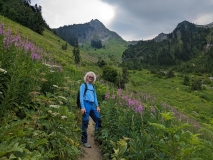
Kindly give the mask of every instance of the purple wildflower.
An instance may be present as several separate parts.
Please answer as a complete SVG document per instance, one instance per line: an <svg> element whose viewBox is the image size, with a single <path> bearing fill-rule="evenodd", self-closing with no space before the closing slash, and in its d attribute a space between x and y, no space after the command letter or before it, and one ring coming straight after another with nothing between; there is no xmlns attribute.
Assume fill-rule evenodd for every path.
<svg viewBox="0 0 213 160"><path fill-rule="evenodd" d="M61 73L63 70L63 69L61 65L58 66L58 67Z"/></svg>
<svg viewBox="0 0 213 160"><path fill-rule="evenodd" d="M14 39L10 42L13 43L14 41L14 45L17 47L18 47L22 46L22 42L19 34L18 36L14 37Z"/></svg>
<svg viewBox="0 0 213 160"><path fill-rule="evenodd" d="M24 47L25 53L29 53L28 52L31 48L31 43L27 42L24 44Z"/></svg>
<svg viewBox="0 0 213 160"><path fill-rule="evenodd" d="M32 61L33 60L40 60L41 58L41 56L35 53L31 54Z"/></svg>
<svg viewBox="0 0 213 160"><path fill-rule="evenodd" d="M4 31L4 24L3 22L0 26L0 35L3 35Z"/></svg>
<svg viewBox="0 0 213 160"><path fill-rule="evenodd" d="M153 107L151 107L150 110L150 112L155 113L156 113L156 109Z"/></svg>
<svg viewBox="0 0 213 160"><path fill-rule="evenodd" d="M4 33L5 36L3 41L4 45L4 49L7 50L9 48L11 36L11 30L9 30L9 31Z"/></svg>
<svg viewBox="0 0 213 160"><path fill-rule="evenodd" d="M135 104L134 100L128 99L128 105L130 106L134 106Z"/></svg>
<svg viewBox="0 0 213 160"><path fill-rule="evenodd" d="M136 112L142 112L144 110L142 105L139 105L136 110Z"/></svg>
<svg viewBox="0 0 213 160"><path fill-rule="evenodd" d="M106 93L105 96L105 100L109 99L110 98L110 94L108 93Z"/></svg>
<svg viewBox="0 0 213 160"><path fill-rule="evenodd" d="M113 93L112 98L113 99L115 99L115 95Z"/></svg>
<svg viewBox="0 0 213 160"><path fill-rule="evenodd" d="M123 95L125 96L122 96L123 101L124 100L128 100L128 96L127 95Z"/></svg>
<svg viewBox="0 0 213 160"><path fill-rule="evenodd" d="M121 96L122 92L122 89L120 87L117 92L117 95L120 96Z"/></svg>

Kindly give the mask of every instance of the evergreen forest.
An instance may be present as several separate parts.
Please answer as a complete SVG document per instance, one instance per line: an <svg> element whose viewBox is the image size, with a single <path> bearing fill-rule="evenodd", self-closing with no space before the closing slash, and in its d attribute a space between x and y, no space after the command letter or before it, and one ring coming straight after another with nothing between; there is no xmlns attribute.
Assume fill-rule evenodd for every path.
<svg viewBox="0 0 213 160"><path fill-rule="evenodd" d="M121 58L127 63L129 69L136 69L158 67L162 68L169 67L176 70L180 72L197 73L211 73L213 69L212 56L212 47L208 47L213 43L213 37L212 39L213 32L212 28L208 28L196 27L196 25L186 21L179 23L172 33L168 34L166 39L156 43L155 39L146 41L141 41L125 50Z"/></svg>

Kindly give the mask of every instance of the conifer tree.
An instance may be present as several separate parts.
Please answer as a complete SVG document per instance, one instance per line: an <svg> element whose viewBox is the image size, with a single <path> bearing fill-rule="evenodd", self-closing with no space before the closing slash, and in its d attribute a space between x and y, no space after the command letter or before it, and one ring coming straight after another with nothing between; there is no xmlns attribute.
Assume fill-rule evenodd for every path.
<svg viewBox="0 0 213 160"><path fill-rule="evenodd" d="M126 65L123 61L122 68L122 78L125 84L126 83L129 81L128 76L128 70Z"/></svg>
<svg viewBox="0 0 213 160"><path fill-rule="evenodd" d="M67 50L67 42L64 46L62 43L62 50Z"/></svg>
<svg viewBox="0 0 213 160"><path fill-rule="evenodd" d="M75 45L73 49L73 54L76 65L77 64L81 63L80 62L80 55L79 46L77 45Z"/></svg>

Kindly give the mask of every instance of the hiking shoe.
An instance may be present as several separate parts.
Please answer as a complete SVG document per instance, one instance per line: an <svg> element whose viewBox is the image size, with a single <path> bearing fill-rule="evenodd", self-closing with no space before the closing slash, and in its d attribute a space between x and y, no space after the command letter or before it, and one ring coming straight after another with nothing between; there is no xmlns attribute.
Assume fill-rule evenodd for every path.
<svg viewBox="0 0 213 160"><path fill-rule="evenodd" d="M85 146L83 147L90 148L91 148L91 145L87 143L82 144Z"/></svg>

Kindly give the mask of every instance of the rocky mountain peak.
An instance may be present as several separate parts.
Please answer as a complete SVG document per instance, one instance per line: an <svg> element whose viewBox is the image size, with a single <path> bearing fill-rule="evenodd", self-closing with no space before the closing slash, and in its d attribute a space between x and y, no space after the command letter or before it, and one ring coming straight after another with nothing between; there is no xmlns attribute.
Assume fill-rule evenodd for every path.
<svg viewBox="0 0 213 160"><path fill-rule="evenodd" d="M178 24L176 28L174 29L173 33L177 33L175 34L180 35L184 34L185 31L196 32L196 25L193 23L191 23L185 20L185 21L182 22Z"/></svg>
<svg viewBox="0 0 213 160"><path fill-rule="evenodd" d="M76 37L78 39L78 43L92 42L90 41L92 40L99 40L103 42L108 41L108 39L113 38L111 39L124 40L115 32L111 31L105 27L103 23L101 23L98 19L90 20L92 21L82 24L77 24L66 26L65 26L58 28L55 29L57 35L68 41Z"/></svg>
<svg viewBox="0 0 213 160"><path fill-rule="evenodd" d="M194 25L194 24L189 22L185 20L185 21L182 22L177 25L176 29L179 29L184 28L186 30L190 28L190 26Z"/></svg>
<svg viewBox="0 0 213 160"><path fill-rule="evenodd" d="M154 38L155 43L156 42L159 42L164 40L168 38L167 34L163 33L160 33L159 35Z"/></svg>
<svg viewBox="0 0 213 160"><path fill-rule="evenodd" d="M211 23L210 23L206 25L196 25L197 27L208 28L213 28L213 22Z"/></svg>
<svg viewBox="0 0 213 160"><path fill-rule="evenodd" d="M102 24L104 23L102 23L97 19L93 20L93 19L88 23L93 27L94 27L95 30L99 30L106 29L106 27Z"/></svg>

